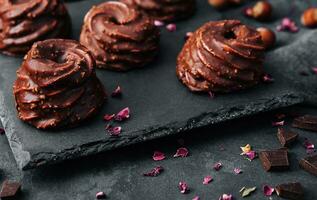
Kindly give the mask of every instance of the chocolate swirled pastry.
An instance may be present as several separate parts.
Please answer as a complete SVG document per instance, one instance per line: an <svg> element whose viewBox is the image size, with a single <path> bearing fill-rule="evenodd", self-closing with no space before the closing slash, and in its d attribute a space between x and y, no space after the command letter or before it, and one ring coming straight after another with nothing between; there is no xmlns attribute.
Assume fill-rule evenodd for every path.
<svg viewBox="0 0 317 200"><path fill-rule="evenodd" d="M16 106L18 113L18 117L22 120L34 126L39 129L47 129L58 128L66 126L73 126L77 125L82 121L94 115L101 107L105 101L106 95L103 86L95 74L95 61L89 50L74 40L54 39L47 40L35 43L25 57L23 62L17 73L17 78L14 84L13 91L16 102Z"/></svg>
<svg viewBox="0 0 317 200"><path fill-rule="evenodd" d="M141 67L147 64L153 60L157 53L159 48L159 42L160 32L151 19L134 9L129 7L125 3L110 1L95 6L89 11L85 17L80 37L80 42L88 48L94 55L96 59L98 67L120 71L124 71L133 68Z"/></svg>
<svg viewBox="0 0 317 200"><path fill-rule="evenodd" d="M263 73L264 47L260 34L255 30L243 24L237 20L223 20L225 21L208 22L197 30L193 34L186 42L177 59L177 67L176 72L178 77L191 91L212 92L229 92L251 87L255 85L261 80Z"/></svg>
<svg viewBox="0 0 317 200"><path fill-rule="evenodd" d="M120 0L125 3L126 3L135 7L142 12L146 14L156 20L167 22L175 21L187 18L194 14L196 7L196 0Z"/></svg>
<svg viewBox="0 0 317 200"><path fill-rule="evenodd" d="M68 38L71 31L71 24L69 15L64 4L59 0L0 0L0 52L9 55L24 55L31 47L34 42L51 38Z"/></svg>

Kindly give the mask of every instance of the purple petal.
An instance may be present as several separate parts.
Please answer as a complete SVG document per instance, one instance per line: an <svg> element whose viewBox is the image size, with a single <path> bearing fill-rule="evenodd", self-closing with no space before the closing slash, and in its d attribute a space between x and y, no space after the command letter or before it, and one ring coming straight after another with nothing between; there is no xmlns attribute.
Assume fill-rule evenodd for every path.
<svg viewBox="0 0 317 200"><path fill-rule="evenodd" d="M245 154L250 161L254 160L256 157L256 152L255 151L251 151L246 153Z"/></svg>
<svg viewBox="0 0 317 200"><path fill-rule="evenodd" d="M266 83L270 83L274 82L274 80L271 75L267 74L265 74L262 79L264 80L262 81Z"/></svg>
<svg viewBox="0 0 317 200"><path fill-rule="evenodd" d="M218 200L233 200L233 196L230 194L224 194L218 198L220 199Z"/></svg>
<svg viewBox="0 0 317 200"><path fill-rule="evenodd" d="M192 200L200 200L200 197L199 196L195 196Z"/></svg>
<svg viewBox="0 0 317 200"><path fill-rule="evenodd" d="M183 194L185 194L189 192L189 189L187 183L183 181L179 182L179 186L178 184L180 192Z"/></svg>
<svg viewBox="0 0 317 200"><path fill-rule="evenodd" d="M204 177L203 184L206 185L210 183L212 180L213 182L213 178L212 177L208 175L209 176Z"/></svg>
<svg viewBox="0 0 317 200"><path fill-rule="evenodd" d="M177 151L174 156L175 157L187 157L189 153L188 149L183 147L178 149L177 150Z"/></svg>
<svg viewBox="0 0 317 200"><path fill-rule="evenodd" d="M272 122L272 126L283 126L284 124L284 120L280 121Z"/></svg>
<svg viewBox="0 0 317 200"><path fill-rule="evenodd" d="M158 27L164 26L166 24L163 22L158 20L154 20L154 25Z"/></svg>
<svg viewBox="0 0 317 200"><path fill-rule="evenodd" d="M264 185L263 188L263 192L265 196L271 196L275 190L274 188L267 185Z"/></svg>
<svg viewBox="0 0 317 200"><path fill-rule="evenodd" d="M173 24L168 24L166 27L166 29L170 32L174 32L178 29L177 28L176 24L175 24L171 23Z"/></svg>
<svg viewBox="0 0 317 200"><path fill-rule="evenodd" d="M145 176L155 177L162 173L164 171L163 167L159 166L158 166L154 168L149 172L142 174Z"/></svg>
<svg viewBox="0 0 317 200"><path fill-rule="evenodd" d="M110 114L112 115L108 114L105 114L103 118L105 121L111 121L115 116L115 114Z"/></svg>
<svg viewBox="0 0 317 200"><path fill-rule="evenodd" d="M219 163L215 163L213 167L215 169L213 170L219 171L222 167L222 163L218 162Z"/></svg>
<svg viewBox="0 0 317 200"><path fill-rule="evenodd" d="M235 174L241 174L242 172L243 171L239 168L234 168L234 170L233 170Z"/></svg>
<svg viewBox="0 0 317 200"><path fill-rule="evenodd" d="M315 148L313 143L311 142L307 139L305 139L304 144L305 148L308 149L314 149Z"/></svg>
<svg viewBox="0 0 317 200"><path fill-rule="evenodd" d="M96 199L105 199L106 198L106 194L103 192L99 192L97 193L96 194Z"/></svg>
<svg viewBox="0 0 317 200"><path fill-rule="evenodd" d="M124 120L129 118L130 116L130 111L129 107L127 107L125 108L118 113L117 114L114 119L117 121L124 121Z"/></svg>
<svg viewBox="0 0 317 200"><path fill-rule="evenodd" d="M122 127L118 126L112 127L111 125L107 125L106 129L111 136L119 136L122 130Z"/></svg>
<svg viewBox="0 0 317 200"><path fill-rule="evenodd" d="M118 97L122 95L122 91L120 86L116 86L118 87L112 92L111 96L114 97Z"/></svg>
<svg viewBox="0 0 317 200"><path fill-rule="evenodd" d="M152 157L154 161L160 161L165 159L165 154L159 151L155 151Z"/></svg>

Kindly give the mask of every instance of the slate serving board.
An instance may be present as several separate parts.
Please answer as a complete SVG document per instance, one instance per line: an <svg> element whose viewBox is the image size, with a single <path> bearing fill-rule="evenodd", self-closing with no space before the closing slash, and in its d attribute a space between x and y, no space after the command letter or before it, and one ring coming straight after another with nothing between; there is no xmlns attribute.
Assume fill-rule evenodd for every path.
<svg viewBox="0 0 317 200"><path fill-rule="evenodd" d="M300 32L295 34L287 33L278 33L278 43L276 48L268 52L265 65L266 72L272 75L276 81L272 84L262 84L254 88L232 94L218 95L215 99L211 99L206 95L192 94L176 78L175 71L176 57L184 43L184 36L186 32L193 31L204 23L211 20L230 19L236 18L256 27L261 26L267 26L274 29L283 17L291 13L295 19L299 19L301 11L309 6L298 0L293 7L288 0L272 0L271 2L276 9L274 15L274 20L268 23L262 24L246 18L241 15L242 6L225 11L219 12L210 7L206 0L197 0L198 6L196 14L193 18L177 23L177 32L172 33L162 30L161 50L157 60L145 68L124 73L97 70L98 76L104 84L108 94L119 84L123 89L123 97L119 99L109 98L99 115L76 128L53 132L46 132L38 130L20 121L16 116L12 91L12 86L16 76L16 71L23 59L4 56L0 55L0 83L0 117L4 125L9 143L19 167L23 170L90 155L105 151L161 137L179 133L196 128L266 111L301 103L317 104L317 77L311 73L311 67L317 66L317 53L316 49L317 41L317 30L301 28ZM115 113L127 106L131 107L131 119L122 124L123 131L120 137L110 137L105 130L105 122L101 119L105 113ZM102 0L91 0L66 3L73 21L74 39L78 39L84 15L92 5L102 2ZM309 74L308 76L300 75L303 71Z"/></svg>

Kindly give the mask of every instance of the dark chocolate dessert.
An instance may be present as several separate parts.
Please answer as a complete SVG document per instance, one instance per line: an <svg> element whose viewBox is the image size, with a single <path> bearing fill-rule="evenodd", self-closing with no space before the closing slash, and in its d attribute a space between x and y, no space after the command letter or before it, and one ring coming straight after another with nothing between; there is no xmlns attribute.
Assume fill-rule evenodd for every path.
<svg viewBox="0 0 317 200"><path fill-rule="evenodd" d="M69 15L64 4L59 0L0 0L0 52L9 55L24 55L31 47L34 42L52 38L68 38L71 31L71 24Z"/></svg>
<svg viewBox="0 0 317 200"><path fill-rule="evenodd" d="M151 19L123 3L111 1L97 5L90 10L85 17L84 23L80 37L80 42L88 48L94 55L96 59L98 67L120 71L124 71L133 68L138 68L147 64L153 60L157 53L159 48L159 39L160 35L159 30L154 24Z"/></svg>
<svg viewBox="0 0 317 200"><path fill-rule="evenodd" d="M225 20L223 21L208 22L197 30L186 42L177 59L177 67L176 72L178 77L191 91L208 92L230 92L254 86L260 81L263 74L264 47L260 33L236 20Z"/></svg>
<svg viewBox="0 0 317 200"><path fill-rule="evenodd" d="M106 95L103 86L100 82L95 73L95 61L89 50L77 42L72 40L56 39L51 39L35 43L25 57L23 62L17 73L17 79L14 84L13 91L15 98L19 118L24 121L40 129L44 129L57 128L65 126L73 126L95 114L100 108L106 99Z"/></svg>
<svg viewBox="0 0 317 200"><path fill-rule="evenodd" d="M156 20L168 22L175 21L190 17L190 16L194 14L196 5L196 0L121 0L121 2L123 2L133 6L142 12L146 14Z"/></svg>

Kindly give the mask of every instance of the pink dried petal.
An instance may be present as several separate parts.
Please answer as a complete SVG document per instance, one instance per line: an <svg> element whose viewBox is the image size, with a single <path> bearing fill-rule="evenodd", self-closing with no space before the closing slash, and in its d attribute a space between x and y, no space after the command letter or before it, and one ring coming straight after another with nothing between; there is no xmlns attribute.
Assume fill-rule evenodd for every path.
<svg viewBox="0 0 317 200"><path fill-rule="evenodd" d="M179 189L182 194L185 194L189 192L189 188L186 182L182 181L178 183L180 184L178 185Z"/></svg>
<svg viewBox="0 0 317 200"><path fill-rule="evenodd" d="M267 185L264 185L263 188L263 192L265 196L270 196L274 193L275 189L274 188Z"/></svg>
<svg viewBox="0 0 317 200"><path fill-rule="evenodd" d="M192 200L200 200L200 197L199 196L195 196Z"/></svg>
<svg viewBox="0 0 317 200"><path fill-rule="evenodd" d="M96 199L105 199L106 198L106 194L103 192L99 192L97 193L96 194Z"/></svg>
<svg viewBox="0 0 317 200"><path fill-rule="evenodd" d="M308 149L314 149L315 148L313 143L311 142L307 139L305 139L304 144L305 148Z"/></svg>
<svg viewBox="0 0 317 200"><path fill-rule="evenodd" d="M178 149L177 150L177 151L174 156L175 157L187 157L189 153L188 149L183 147Z"/></svg>
<svg viewBox="0 0 317 200"><path fill-rule="evenodd" d="M149 172L142 174L145 176L155 177L162 173L164 171L163 167L159 166L158 166L154 168Z"/></svg>
<svg viewBox="0 0 317 200"><path fill-rule="evenodd" d="M117 121L124 121L124 120L129 118L130 116L130 111L129 107L127 107L125 108L118 113L117 114L114 119Z"/></svg>
<svg viewBox="0 0 317 200"><path fill-rule="evenodd" d="M152 157L154 161L160 161L165 159L165 154L161 152L157 151L155 151Z"/></svg>
<svg viewBox="0 0 317 200"><path fill-rule="evenodd" d="M105 114L103 118L105 121L111 121L115 116L115 114L110 114L112 115L108 114Z"/></svg>
<svg viewBox="0 0 317 200"><path fill-rule="evenodd" d="M316 75L317 73L317 67L313 67L312 70Z"/></svg>
<svg viewBox="0 0 317 200"><path fill-rule="evenodd" d="M233 200L233 196L230 194L224 194L218 198L220 199L218 200Z"/></svg>
<svg viewBox="0 0 317 200"><path fill-rule="evenodd" d="M262 78L263 82L267 83L271 83L275 81L274 80L271 75L267 74L265 74Z"/></svg>
<svg viewBox="0 0 317 200"><path fill-rule="evenodd" d="M1 135L5 134L5 130L2 128L0 128L0 135Z"/></svg>
<svg viewBox="0 0 317 200"><path fill-rule="evenodd" d="M209 90L208 94L211 99L214 99L215 97L215 93L214 93L210 91Z"/></svg>
<svg viewBox="0 0 317 200"><path fill-rule="evenodd" d="M116 86L118 87L112 92L111 96L114 97L118 97L122 95L122 91L120 86Z"/></svg>
<svg viewBox="0 0 317 200"><path fill-rule="evenodd" d="M215 163L213 167L215 169L213 170L219 171L222 167L222 163L218 162L219 163Z"/></svg>
<svg viewBox="0 0 317 200"><path fill-rule="evenodd" d="M253 9L250 7L248 7L243 10L243 14L248 17L253 17Z"/></svg>
<svg viewBox="0 0 317 200"><path fill-rule="evenodd" d="M212 177L208 175L209 176L204 177L203 184L206 185L210 183L212 180L213 182L213 178Z"/></svg>
<svg viewBox="0 0 317 200"><path fill-rule="evenodd" d="M291 32L295 33L293 32L298 32L299 30L299 28L297 27L295 22L289 18L283 18L280 25L277 26L277 30L280 31L287 31Z"/></svg>
<svg viewBox="0 0 317 200"><path fill-rule="evenodd" d="M250 161L254 160L256 157L256 152L255 151L251 151L245 154Z"/></svg>
<svg viewBox="0 0 317 200"><path fill-rule="evenodd" d="M166 24L163 22L158 20L154 20L154 25L158 27L164 26Z"/></svg>
<svg viewBox="0 0 317 200"><path fill-rule="evenodd" d="M176 24L170 23L172 24L168 24L166 27L166 29L170 32L174 32L178 29L177 28Z"/></svg>
<svg viewBox="0 0 317 200"><path fill-rule="evenodd" d="M193 34L193 32L187 32L185 36L185 40L189 39Z"/></svg>
<svg viewBox="0 0 317 200"><path fill-rule="evenodd" d="M235 174L241 174L242 172L243 171L239 168L234 168L234 170L233 170Z"/></svg>
<svg viewBox="0 0 317 200"><path fill-rule="evenodd" d="M122 127L118 126L112 127L111 125L107 125L106 128L106 129L111 136L119 136L122 130Z"/></svg>
<svg viewBox="0 0 317 200"><path fill-rule="evenodd" d="M272 122L272 126L283 126L284 124L284 120L280 121Z"/></svg>

